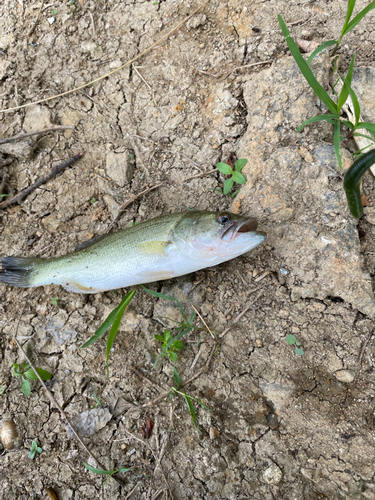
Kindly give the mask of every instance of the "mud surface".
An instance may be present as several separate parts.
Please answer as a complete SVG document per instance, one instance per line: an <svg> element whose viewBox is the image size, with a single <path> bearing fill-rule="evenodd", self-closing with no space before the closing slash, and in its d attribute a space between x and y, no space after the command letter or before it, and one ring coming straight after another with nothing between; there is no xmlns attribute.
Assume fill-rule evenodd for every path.
<svg viewBox="0 0 375 500"><path fill-rule="evenodd" d="M189 209L228 210L257 218L268 234L266 242L251 253L214 268L174 280L151 284L150 288L179 299L189 317L194 306L219 340L216 344L198 317L193 324L198 328L187 335L176 363L164 358L152 369L161 347L155 337L181 318L176 304L137 291L122 323L110 356L107 381L105 339L80 349L125 295L125 289L91 296L74 294L52 286L25 291L0 285L0 419L14 419L19 436L16 448L0 455L0 499L46 499L45 487L54 487L59 499L157 499L166 494L166 480L175 499L331 499L375 499L374 460L375 418L374 407L374 315L375 238L374 179L368 174L363 183L369 206L359 224L349 216L334 152L332 128L327 124L313 124L297 134L294 129L305 119L325 109L309 89L290 56L276 20L280 12L295 38L319 42L338 37L345 17L345 1L307 2L268 1L219 3L213 0L176 33L129 67L72 94L12 113L0 113L0 138L42 130L52 124L73 125L77 128L0 146L0 179L6 178L4 194L16 194L74 154L84 152L84 158L16 205L0 212L1 255L55 257L74 250L77 245L106 231L114 220L116 229L163 214ZM112 71L150 46L190 14L197 6L180 2L67 1L48 4L9 0L0 5L0 108L9 108L61 93ZM354 82L365 120L374 122L375 16L373 12L346 37L340 51L342 71L346 71L353 50L357 54ZM13 338L19 318L18 338L37 365L54 373L48 386L90 450L109 471L128 466L131 470L118 476L123 485L94 474L83 468L83 462L96 466L74 437L38 382L32 382L31 396L21 394L20 381L11 375L12 363L25 362ZM218 161L226 161L230 153L249 160L243 171L248 181L234 199L218 192L226 178L218 172L209 173ZM185 400L179 395L159 399L172 386L174 365L183 381L198 376L182 390L210 407L210 411L195 403L200 435L193 425ZM323 52L312 65L319 82L329 89L329 54ZM285 339L290 333L298 339L305 354L299 357ZM148 417L155 423L150 440L144 440L140 431ZM355 143L347 141L343 155L344 168L349 167ZM137 198L121 213L121 205L144 190L162 182L161 186ZM28 456L32 439L44 449L32 461ZM369 340L359 365L358 359L365 340ZM368 2L358 1L358 10Z"/></svg>

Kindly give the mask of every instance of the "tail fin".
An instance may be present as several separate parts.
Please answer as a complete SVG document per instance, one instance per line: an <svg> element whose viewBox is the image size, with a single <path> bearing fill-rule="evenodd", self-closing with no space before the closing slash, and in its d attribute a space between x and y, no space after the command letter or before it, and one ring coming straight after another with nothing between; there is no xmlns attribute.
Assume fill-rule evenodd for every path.
<svg viewBox="0 0 375 500"><path fill-rule="evenodd" d="M1 260L0 279L0 283L3 283L19 287L30 287L34 286L32 282L32 274L39 262L45 260L38 258L6 257Z"/></svg>

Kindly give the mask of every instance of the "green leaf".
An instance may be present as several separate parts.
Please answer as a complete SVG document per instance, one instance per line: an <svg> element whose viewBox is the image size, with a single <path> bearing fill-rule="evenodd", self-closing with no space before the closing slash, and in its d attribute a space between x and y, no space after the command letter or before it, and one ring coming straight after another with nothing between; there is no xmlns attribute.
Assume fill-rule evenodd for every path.
<svg viewBox="0 0 375 500"><path fill-rule="evenodd" d="M154 338L162 342L164 342L164 338L160 335L154 335Z"/></svg>
<svg viewBox="0 0 375 500"><path fill-rule="evenodd" d="M370 132L370 133L375 134L375 124L364 122L359 122L354 128L355 130L359 129L364 128Z"/></svg>
<svg viewBox="0 0 375 500"><path fill-rule="evenodd" d="M10 194L0 194L0 198L10 196Z"/></svg>
<svg viewBox="0 0 375 500"><path fill-rule="evenodd" d="M37 447L36 451L40 454L40 452L41 454L43 450L41 449L43 448Z"/></svg>
<svg viewBox="0 0 375 500"><path fill-rule="evenodd" d="M29 453L29 457L30 459L34 459L34 458L36 454L36 450L30 450Z"/></svg>
<svg viewBox="0 0 375 500"><path fill-rule="evenodd" d="M175 367L174 368L174 381L177 386L177 387L181 387L182 383L180 376L177 371Z"/></svg>
<svg viewBox="0 0 375 500"><path fill-rule="evenodd" d="M179 340L178 340L173 343L173 348L176 349L182 349L184 348L184 344Z"/></svg>
<svg viewBox="0 0 375 500"><path fill-rule="evenodd" d="M26 396L29 396L31 392L31 387L29 382L22 376L21 377L22 380L21 385L21 389L22 393Z"/></svg>
<svg viewBox="0 0 375 500"><path fill-rule="evenodd" d="M342 170L342 161L340 151L340 121L336 119L334 126L334 146L335 152L340 170Z"/></svg>
<svg viewBox="0 0 375 500"><path fill-rule="evenodd" d="M107 475L111 475L116 471L109 471L93 467L85 463L82 464L87 468L87 469L96 474Z"/></svg>
<svg viewBox="0 0 375 500"><path fill-rule="evenodd" d="M168 355L169 359L174 362L177 362L178 358L178 355L174 352L169 352Z"/></svg>
<svg viewBox="0 0 375 500"><path fill-rule="evenodd" d="M6 388L5 384L4 386L1 386L0 389L0 395L4 393L6 389Z"/></svg>
<svg viewBox="0 0 375 500"><path fill-rule="evenodd" d="M305 353L304 352L301 348L297 347L295 347L295 353L300 356L301 356Z"/></svg>
<svg viewBox="0 0 375 500"><path fill-rule="evenodd" d="M308 58L307 60L307 64L310 65L315 56L323 50L328 47L336 44L338 42L335 40L328 40L315 49Z"/></svg>
<svg viewBox="0 0 375 500"><path fill-rule="evenodd" d="M343 79L349 91L350 96L352 100L355 114L355 125L357 125L359 121L360 115L360 106L357 97L355 93L351 87L350 83L347 78L345 78L339 73L340 77Z"/></svg>
<svg viewBox="0 0 375 500"><path fill-rule="evenodd" d="M296 130L296 132L299 132L303 127L312 123L322 121L326 121L330 123L335 123L333 122L340 118L341 117L337 114L326 114L324 115L318 115L310 118L304 121Z"/></svg>
<svg viewBox="0 0 375 500"><path fill-rule="evenodd" d="M375 8L375 0L374 0L369 4L349 22L342 35L343 36L352 30L362 19L365 15L373 9Z"/></svg>
<svg viewBox="0 0 375 500"><path fill-rule="evenodd" d="M48 380L52 378L52 374L51 373L47 371L37 367L36 369L43 381L44 380ZM31 367L29 370L24 373L24 376L31 380L38 380L38 379L33 369Z"/></svg>
<svg viewBox="0 0 375 500"><path fill-rule="evenodd" d="M132 290L131 292L127 293L121 303L121 307L118 310L113 322L110 332L108 336L106 350L107 374L107 378L109 378L109 367L108 363L110 351L114 342L116 336L124 313L128 305L132 299L134 295L136 290Z"/></svg>
<svg viewBox="0 0 375 500"><path fill-rule="evenodd" d="M221 162L217 164L216 167L218 170L226 175L230 175L233 173L233 169L227 164L225 163L221 163Z"/></svg>
<svg viewBox="0 0 375 500"><path fill-rule="evenodd" d="M240 184L244 184L246 183L246 179L245 178L240 172L236 171L233 174L232 178L236 183Z"/></svg>
<svg viewBox="0 0 375 500"><path fill-rule="evenodd" d="M289 31L285 23L280 15L278 15L279 24L283 33L289 48L300 70L307 81L318 97L327 107L332 113L336 113L336 105L325 90L319 83L316 79L312 71L300 52L297 45L293 39L290 35Z"/></svg>
<svg viewBox="0 0 375 500"><path fill-rule="evenodd" d="M162 298L166 300L175 301L178 305L182 316L185 322L186 322L186 320L184 312L181 304L179 300L173 297L165 295L161 293L148 289L143 285L141 285L142 289L151 295L156 296L154 297Z"/></svg>
<svg viewBox="0 0 375 500"><path fill-rule="evenodd" d="M339 113L343 105L346 101L348 97L349 93L349 88L345 81L342 88L342 89L338 98L337 109L337 113ZM355 56L353 54L348 71L346 78L348 82L350 86L351 84Z"/></svg>
<svg viewBox="0 0 375 500"><path fill-rule="evenodd" d="M16 363L14 363L12 367L13 372L13 376L14 374L15 378L18 378L20 376L20 372L18 370L19 365Z"/></svg>
<svg viewBox="0 0 375 500"><path fill-rule="evenodd" d="M233 177L232 177L228 179L224 182L223 191L223 192L225 195L229 193L229 192L233 186L234 182Z"/></svg>
<svg viewBox="0 0 375 500"><path fill-rule="evenodd" d="M184 397L186 401L187 405L189 409L190 414L193 421L194 425L200 434L201 434L201 432L197 424L196 419L196 411L192 402L191 401L189 396L185 394L184 393Z"/></svg>
<svg viewBox="0 0 375 500"><path fill-rule="evenodd" d="M238 159L235 164L235 170L237 171L241 171L242 169L246 164L248 160L246 159Z"/></svg>
<svg viewBox="0 0 375 500"><path fill-rule="evenodd" d="M101 406L101 403L97 396L96 397L95 391L94 389L93 394L94 398L97 404L97 406Z"/></svg>
<svg viewBox="0 0 375 500"><path fill-rule="evenodd" d="M341 122L349 128L353 130L355 129L355 127L353 123L347 120L343 120L342 118Z"/></svg>
<svg viewBox="0 0 375 500"><path fill-rule="evenodd" d="M108 329L113 323L117 315L119 310L121 310L125 303L128 305L131 300L134 296L135 290L134 290L125 295L120 304L111 312L103 323L96 331L93 337L90 338L86 343L81 346L81 348L85 348L97 341Z"/></svg>
<svg viewBox="0 0 375 500"><path fill-rule="evenodd" d="M159 355L154 364L152 368L154 368L157 364L160 358L165 355L166 352L173 343L178 340L193 329L193 327L188 327L180 332L180 333L171 339L166 345L162 351Z"/></svg>
<svg viewBox="0 0 375 500"><path fill-rule="evenodd" d="M296 340L296 337L293 335L287 335L286 338L287 343L291 345L295 344Z"/></svg>

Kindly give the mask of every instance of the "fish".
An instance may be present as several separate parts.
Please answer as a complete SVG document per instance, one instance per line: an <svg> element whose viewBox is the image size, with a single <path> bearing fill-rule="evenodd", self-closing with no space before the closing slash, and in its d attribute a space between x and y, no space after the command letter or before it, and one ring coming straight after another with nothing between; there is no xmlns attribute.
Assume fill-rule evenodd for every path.
<svg viewBox="0 0 375 500"><path fill-rule="evenodd" d="M34 257L23 257L9 256L1 259L0 282L17 287L36 287L46 285L60 285L70 292L87 294L101 292L178 277L233 259L251 250L263 242L267 234L257 230L256 220L227 212L215 212L194 210L172 214L155 218L114 233L102 235L80 245L75 252L64 256L49 259Z"/></svg>

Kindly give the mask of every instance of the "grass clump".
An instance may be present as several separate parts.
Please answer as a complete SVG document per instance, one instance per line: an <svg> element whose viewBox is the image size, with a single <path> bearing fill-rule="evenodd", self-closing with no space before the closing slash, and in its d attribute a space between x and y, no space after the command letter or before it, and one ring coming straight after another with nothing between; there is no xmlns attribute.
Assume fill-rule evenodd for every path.
<svg viewBox="0 0 375 500"><path fill-rule="evenodd" d="M348 0L346 18L340 35L338 40L330 40L326 41L314 50L307 60L304 59L296 43L292 37L281 15L278 15L278 19L281 29L291 53L295 60L301 72L316 95L325 105L328 109L329 113L318 115L310 118L305 121L298 127L297 131L299 131L305 126L318 121L326 121L332 124L334 129L334 146L337 159L340 170L342 169L342 161L340 151L340 142L354 137L364 135L355 131L365 129L370 134L365 136L373 142L375 142L375 124L364 122L360 122L360 106L356 95L351 85L355 57L353 53L346 77L337 70L337 57L334 61L334 68L340 76L332 89L334 100L316 79L310 67L311 62L318 53L329 47L334 46L333 56L336 52L344 36L352 30L363 18L368 12L375 8L375 0L372 1L352 19L353 10L355 6L356 0ZM355 118L354 123L340 116L343 106L350 95L353 105ZM335 87L341 78L343 85L339 95L335 90ZM345 125L350 131L343 137L341 135L341 124ZM360 150L355 154L361 154Z"/></svg>

